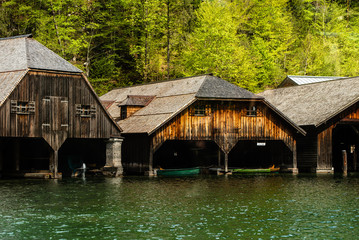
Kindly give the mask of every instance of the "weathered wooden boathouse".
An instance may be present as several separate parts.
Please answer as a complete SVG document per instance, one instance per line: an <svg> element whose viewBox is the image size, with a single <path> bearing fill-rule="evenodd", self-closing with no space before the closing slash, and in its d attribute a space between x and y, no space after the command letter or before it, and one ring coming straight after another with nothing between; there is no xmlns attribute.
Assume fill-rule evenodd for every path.
<svg viewBox="0 0 359 240"><path fill-rule="evenodd" d="M35 40L30 35L20 36L0 39L0 171L3 175L14 174L22 176L38 176L42 174L46 177L57 178L64 174L69 174L82 163L86 163L87 167L98 168L107 164L112 167L120 166L121 145L120 128L110 117L84 75L81 70L77 68Z"/></svg>
<svg viewBox="0 0 359 240"><path fill-rule="evenodd" d="M154 168L182 168L199 166L204 167L220 167L226 171L231 167L250 168L267 167L275 165L294 172L297 170L296 159L296 136L305 134L305 132L270 104L261 97L217 77L210 75L198 76L116 89L102 96L101 99L112 116L122 128L125 139L123 146L123 162L124 171L128 173L147 173L151 174Z"/></svg>
<svg viewBox="0 0 359 240"><path fill-rule="evenodd" d="M359 77L353 78L345 78L334 80L270 90L261 93L267 100L307 132L306 136L299 137L297 141L298 161L298 165L299 171L324 172L341 172L346 169L343 165L343 157L346 158L348 171L358 171L359 127Z"/></svg>
<svg viewBox="0 0 359 240"><path fill-rule="evenodd" d="M335 80L344 78L346 77L328 76L314 76L292 75L288 75L278 86L277 88L287 87L291 86L295 86L308 84L320 82L327 81Z"/></svg>

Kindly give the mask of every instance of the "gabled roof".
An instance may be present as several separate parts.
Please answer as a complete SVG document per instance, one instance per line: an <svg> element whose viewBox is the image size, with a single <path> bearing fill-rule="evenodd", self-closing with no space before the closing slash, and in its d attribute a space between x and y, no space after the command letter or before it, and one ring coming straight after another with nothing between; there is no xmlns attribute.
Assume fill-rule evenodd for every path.
<svg viewBox="0 0 359 240"><path fill-rule="evenodd" d="M288 75L278 86L278 88L292 86L302 85L307 84L320 82L327 81L335 80L345 78L345 77L325 76L302 76Z"/></svg>
<svg viewBox="0 0 359 240"><path fill-rule="evenodd" d="M21 80L25 75L27 72L27 70L21 70L23 71L6 72L0 73L0 106L2 105L7 98L16 87Z"/></svg>
<svg viewBox="0 0 359 240"><path fill-rule="evenodd" d="M108 110L114 119L120 118L120 106L126 99L128 95L141 95L156 96L147 106L141 109L128 118L118 122L124 133L144 133L151 134L170 120L198 99L245 100L263 100L263 98L224 80L210 75L198 76L154 83L116 89L109 92L101 97L101 101L116 101L110 106ZM276 109L268 103L263 102L276 112L300 132L304 134L305 132L288 119Z"/></svg>
<svg viewBox="0 0 359 240"><path fill-rule="evenodd" d="M316 83L264 91L259 94L287 116L298 125L301 126L313 125L317 127L329 120L350 106L359 101L359 77L354 77Z"/></svg>
<svg viewBox="0 0 359 240"><path fill-rule="evenodd" d="M126 100L119 104L119 106L146 106L156 97L154 96L144 96L132 95L128 95Z"/></svg>
<svg viewBox="0 0 359 240"><path fill-rule="evenodd" d="M19 36L7 38L0 38L0 72L6 72L30 69L38 69L47 70L68 72L77 73L83 72L52 51L33 39L31 35L23 35Z"/></svg>

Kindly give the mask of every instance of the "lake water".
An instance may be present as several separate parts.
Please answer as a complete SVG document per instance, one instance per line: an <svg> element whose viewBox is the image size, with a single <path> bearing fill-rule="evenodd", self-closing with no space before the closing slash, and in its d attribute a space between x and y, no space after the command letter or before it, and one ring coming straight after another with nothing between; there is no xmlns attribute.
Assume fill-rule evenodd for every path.
<svg viewBox="0 0 359 240"><path fill-rule="evenodd" d="M179 178L154 178L142 177L100 178L50 180L0 180L0 239L286 239L355 239L359 237L359 175L345 177L329 175L289 175L274 174L268 175L214 176Z"/></svg>

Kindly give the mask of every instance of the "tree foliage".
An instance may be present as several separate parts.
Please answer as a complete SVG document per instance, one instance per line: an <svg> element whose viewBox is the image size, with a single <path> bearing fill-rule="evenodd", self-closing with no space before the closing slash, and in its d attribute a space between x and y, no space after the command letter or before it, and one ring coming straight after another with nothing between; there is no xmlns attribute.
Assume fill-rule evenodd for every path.
<svg viewBox="0 0 359 240"><path fill-rule="evenodd" d="M39 41L84 71L100 95L116 87L206 73L212 73L241 86L255 92L274 87L287 75L320 75L353 76L359 75L359 3L355 1L341 0L108 0L0 0L0 38L31 33Z"/></svg>

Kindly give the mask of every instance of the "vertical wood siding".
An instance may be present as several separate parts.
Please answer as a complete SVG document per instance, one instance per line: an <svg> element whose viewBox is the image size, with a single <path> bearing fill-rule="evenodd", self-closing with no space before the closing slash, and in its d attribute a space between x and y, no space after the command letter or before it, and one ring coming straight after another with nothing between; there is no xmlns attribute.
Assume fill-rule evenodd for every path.
<svg viewBox="0 0 359 240"><path fill-rule="evenodd" d="M317 169L331 169L333 165L332 162L332 138L333 126L330 126L330 127L319 133L317 139L318 140L317 147L317 153L318 157L317 164Z"/></svg>
<svg viewBox="0 0 359 240"><path fill-rule="evenodd" d="M43 137L50 143L65 138L108 138L112 135L119 135L120 133L114 124L100 105L84 78L80 75L57 73L30 71L23 79L5 102L0 109L0 136L9 137ZM10 113L10 108L11 100L24 101L35 101L35 113L31 114L22 114ZM82 117L76 114L76 104L89 105L94 105L96 108L96 113L91 117ZM60 138L50 140L52 137L61 134ZM56 145L60 144L52 143Z"/></svg>
<svg viewBox="0 0 359 240"><path fill-rule="evenodd" d="M339 114L334 118L337 122L332 123L331 125L317 135L317 169L331 169L333 166L332 160L333 156L333 130L338 122L340 123L340 120L345 119L359 119L359 103L355 104L351 107Z"/></svg>
<svg viewBox="0 0 359 240"><path fill-rule="evenodd" d="M211 110L209 116L193 116L194 106L200 102L195 103L178 115L168 123L162 127L153 134L152 142L154 149L157 149L161 144L167 140L213 140L220 146L223 151L229 153L239 140L282 140L292 151L295 144L294 134L290 129L289 125L265 105L261 102L257 102L257 116L247 116L246 108L248 107L249 102L213 101L203 101L199 103L209 106Z"/></svg>

